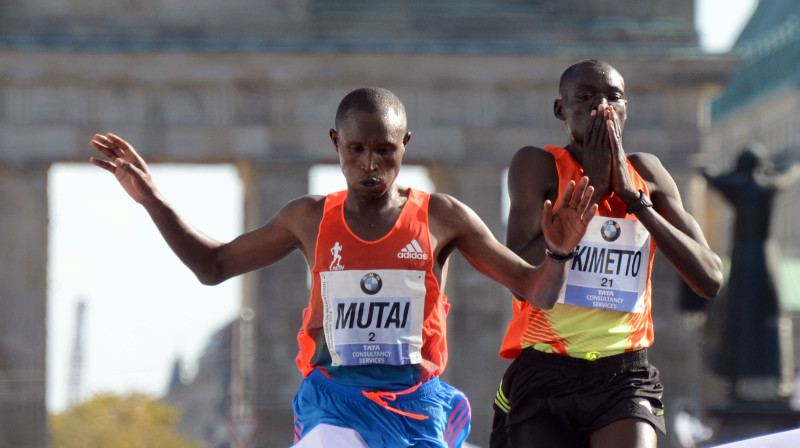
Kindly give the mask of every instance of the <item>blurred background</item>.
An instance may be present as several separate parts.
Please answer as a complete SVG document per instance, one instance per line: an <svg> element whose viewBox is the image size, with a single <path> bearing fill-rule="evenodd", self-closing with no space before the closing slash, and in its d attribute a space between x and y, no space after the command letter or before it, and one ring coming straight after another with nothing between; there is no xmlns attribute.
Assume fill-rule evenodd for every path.
<svg viewBox="0 0 800 448"><path fill-rule="evenodd" d="M701 224L712 248L727 260L732 250L733 211L701 176L698 169L731 170L742 147L754 140L764 144L777 171L797 160L800 143L800 4L791 0L641 0L635 3L622 0L233 0L223 3L206 0L13 0L0 2L0 309L0 447L55 447L96 425L86 415L119 423L130 409L147 409L171 436L144 442L146 446L280 447L292 444L291 400L302 378L294 363L297 330L309 293L307 268L299 252L273 266L214 287L203 287L169 250L142 209L129 200L109 174L89 165L91 135L111 131L129 140L152 166L159 186L191 224L221 241L264 223L279 207L297 196L345 188L328 135L339 100L353 88L376 84L393 90L406 103L412 136L399 183L454 195L475 209L502 242L505 238L505 171L514 152L523 145L566 144L564 125L551 115L559 76L574 61L588 57L605 58L625 76L630 113L624 136L627 152L654 152L675 178L686 206ZM659 439L660 447L706 446L781 429L762 422L765 415L798 427L793 407L770 407L754 417L731 404L731 384L709 366L723 312L686 292L673 268L659 255L653 276L656 341L650 356L663 375L669 434ZM509 293L476 272L455 253L446 290L453 305L449 322L450 363L443 377L470 397L473 415L472 445L488 446L494 392L507 363L496 355L511 312ZM797 185L778 196L769 230L782 250L777 267L786 317L781 330L794 342L800 302L800 206ZM795 368L781 379L781 403L792 401ZM796 342L783 355L794 366ZM128 446L125 436L110 446Z"/></svg>

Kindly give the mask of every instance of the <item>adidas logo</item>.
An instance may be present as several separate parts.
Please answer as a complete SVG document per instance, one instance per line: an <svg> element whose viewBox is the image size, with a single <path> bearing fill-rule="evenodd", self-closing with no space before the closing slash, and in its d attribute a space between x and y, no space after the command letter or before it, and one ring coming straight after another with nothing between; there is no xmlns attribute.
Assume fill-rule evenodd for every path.
<svg viewBox="0 0 800 448"><path fill-rule="evenodd" d="M401 259L408 259L427 260L428 256L423 250L419 244L416 240L413 240L403 248L397 253L397 257Z"/></svg>

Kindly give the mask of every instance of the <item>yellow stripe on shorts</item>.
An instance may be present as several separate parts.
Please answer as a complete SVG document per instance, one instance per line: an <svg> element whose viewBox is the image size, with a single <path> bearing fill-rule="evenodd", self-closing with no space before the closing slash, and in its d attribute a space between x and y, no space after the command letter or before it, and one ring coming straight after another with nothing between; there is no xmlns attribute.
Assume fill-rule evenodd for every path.
<svg viewBox="0 0 800 448"><path fill-rule="evenodd" d="M510 403L508 399L504 394L502 390L502 380L496 394L494 403L504 412L507 413L510 411Z"/></svg>

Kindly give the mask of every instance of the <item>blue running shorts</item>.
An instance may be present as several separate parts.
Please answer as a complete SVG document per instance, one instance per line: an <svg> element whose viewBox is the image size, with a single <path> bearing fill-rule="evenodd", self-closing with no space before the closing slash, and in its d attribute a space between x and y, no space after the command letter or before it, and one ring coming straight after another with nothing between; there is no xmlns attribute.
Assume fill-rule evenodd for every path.
<svg viewBox="0 0 800 448"><path fill-rule="evenodd" d="M363 438L370 448L460 448L470 433L471 411L468 400L462 392L435 378L405 391L383 392L364 392L360 388L344 385L327 378L319 370L314 370L303 381L293 401L295 420L295 443L320 423L355 429Z"/></svg>

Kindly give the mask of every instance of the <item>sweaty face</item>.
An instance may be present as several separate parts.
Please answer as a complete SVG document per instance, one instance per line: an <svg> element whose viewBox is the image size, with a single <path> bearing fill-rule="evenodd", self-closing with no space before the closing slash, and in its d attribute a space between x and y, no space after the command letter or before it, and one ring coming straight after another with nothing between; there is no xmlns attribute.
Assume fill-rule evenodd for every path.
<svg viewBox="0 0 800 448"><path fill-rule="evenodd" d="M394 113L369 113L351 110L338 125L338 130L331 130L331 138L339 155L340 166L345 177L350 191L368 198L375 198L386 194L395 181L401 165L406 144L411 136L405 132L405 126Z"/></svg>
<svg viewBox="0 0 800 448"><path fill-rule="evenodd" d="M572 141L581 144L584 138L584 134L591 119L591 111L596 109L601 104L613 107L617 114L621 129L624 125L626 118L626 109L627 101L624 95L624 79L612 66L604 65L586 64L575 71L566 81L561 90L561 98L556 101L554 110L556 117L564 121Z"/></svg>

